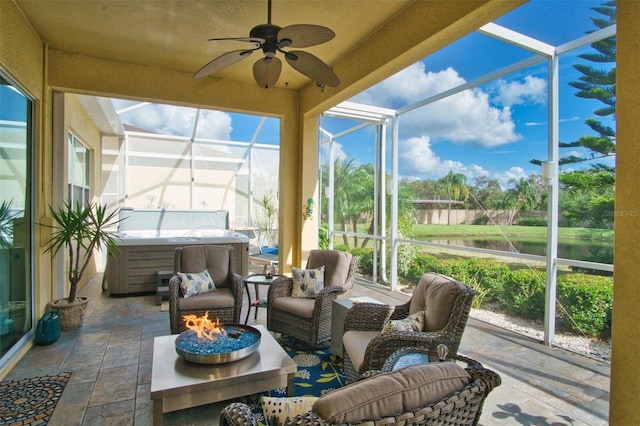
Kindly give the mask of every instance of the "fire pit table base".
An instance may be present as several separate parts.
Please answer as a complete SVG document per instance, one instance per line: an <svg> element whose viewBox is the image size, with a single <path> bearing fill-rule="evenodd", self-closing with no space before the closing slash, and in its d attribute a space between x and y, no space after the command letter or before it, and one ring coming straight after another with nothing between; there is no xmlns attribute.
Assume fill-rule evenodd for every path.
<svg viewBox="0 0 640 426"><path fill-rule="evenodd" d="M245 358L227 363L210 365L189 363L179 356L175 349L175 340L178 335L155 337L154 342L151 381L151 396L154 412L154 425L162 424L162 418L164 413L244 396L286 386L288 396L295 396L294 380L297 367L295 363L262 325L254 326L261 334L260 344L257 350Z"/></svg>

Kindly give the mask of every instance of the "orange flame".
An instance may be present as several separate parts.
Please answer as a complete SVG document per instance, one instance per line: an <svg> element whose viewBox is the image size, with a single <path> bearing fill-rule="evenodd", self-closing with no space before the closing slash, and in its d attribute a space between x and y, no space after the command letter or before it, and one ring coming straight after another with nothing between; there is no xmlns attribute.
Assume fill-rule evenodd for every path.
<svg viewBox="0 0 640 426"><path fill-rule="evenodd" d="M199 317L194 314L182 315L185 322L185 326L196 333L197 337L201 339L215 340L215 336L218 335L224 336L226 334L225 330L220 327L220 321L216 317L216 321L211 321L208 316L209 312L207 311L203 316Z"/></svg>

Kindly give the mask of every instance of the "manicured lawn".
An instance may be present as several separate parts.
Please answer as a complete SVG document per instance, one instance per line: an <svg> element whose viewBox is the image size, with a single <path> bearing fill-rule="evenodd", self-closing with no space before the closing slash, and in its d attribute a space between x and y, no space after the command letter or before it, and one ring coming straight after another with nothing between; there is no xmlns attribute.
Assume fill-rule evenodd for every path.
<svg viewBox="0 0 640 426"><path fill-rule="evenodd" d="M513 237L517 237L546 238L547 227L521 226L505 226L498 228L492 225L414 225L412 237L419 238L439 236L457 236L461 237L468 236L500 236L505 235ZM559 228L559 239L595 240L606 241L613 241L614 230L602 229L578 228Z"/></svg>
<svg viewBox="0 0 640 426"><path fill-rule="evenodd" d="M419 239L439 237L471 237L473 236L482 237L502 236L546 239L547 227L523 226L502 226L499 228L492 225L414 225L412 235L406 237ZM558 231L560 240L582 240L613 241L614 237L614 231L610 229L578 228L567 228L561 227ZM367 232L368 224L360 224L358 227L358 232L363 233ZM339 225L334 229L339 230Z"/></svg>

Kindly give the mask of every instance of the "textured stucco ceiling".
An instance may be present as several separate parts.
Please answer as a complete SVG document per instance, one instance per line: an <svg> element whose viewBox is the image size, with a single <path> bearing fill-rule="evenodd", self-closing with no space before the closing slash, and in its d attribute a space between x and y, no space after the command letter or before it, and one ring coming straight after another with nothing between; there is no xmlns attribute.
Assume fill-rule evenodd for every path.
<svg viewBox="0 0 640 426"><path fill-rule="evenodd" d="M247 37L251 28L267 22L267 0L94 0L90 1L68 0L14 0L40 37L51 49L121 62L146 65L193 73L209 61L225 52L245 48L247 44L233 41L213 42L208 38L233 37ZM414 0L273 0L272 23L282 27L301 23L327 26L336 33L336 38L324 44L304 49L320 58L330 65L362 43L374 32L411 4ZM217 73L216 77L249 83L253 81L251 66L262 56L257 52L248 58ZM309 83L308 79L285 64L278 85L299 88Z"/></svg>

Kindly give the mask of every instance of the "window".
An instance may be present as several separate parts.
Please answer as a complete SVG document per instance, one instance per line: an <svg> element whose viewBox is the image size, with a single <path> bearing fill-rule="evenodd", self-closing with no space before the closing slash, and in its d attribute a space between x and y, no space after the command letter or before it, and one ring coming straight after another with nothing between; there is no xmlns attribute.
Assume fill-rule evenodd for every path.
<svg viewBox="0 0 640 426"><path fill-rule="evenodd" d="M70 132L69 137L69 170L69 174L68 178L69 186L69 195L68 193L69 202L73 204L78 203L85 205L89 203L90 181L89 183L90 169L90 150Z"/></svg>

